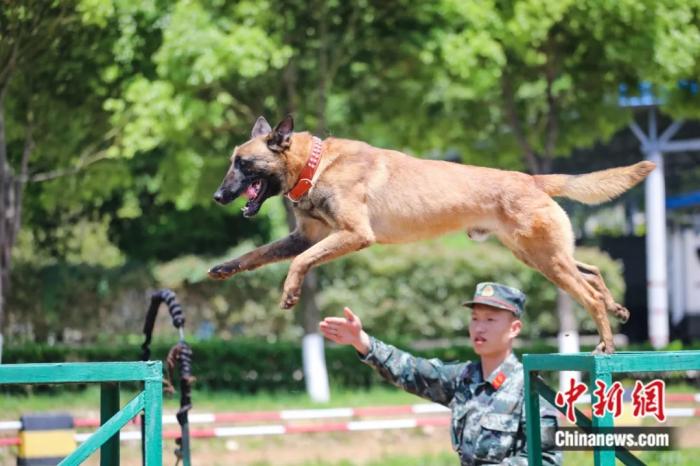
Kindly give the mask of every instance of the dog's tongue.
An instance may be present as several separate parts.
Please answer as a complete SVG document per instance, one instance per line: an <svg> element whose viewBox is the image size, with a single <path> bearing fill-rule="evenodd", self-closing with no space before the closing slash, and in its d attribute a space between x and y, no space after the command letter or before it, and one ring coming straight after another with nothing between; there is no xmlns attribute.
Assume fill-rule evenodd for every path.
<svg viewBox="0 0 700 466"><path fill-rule="evenodd" d="M254 199L257 195L258 194L258 190L257 183L254 183L247 187L247 188L245 192L246 197L250 200Z"/></svg>
<svg viewBox="0 0 700 466"><path fill-rule="evenodd" d="M245 194L245 195L249 200L254 198L255 196L255 189L251 186L250 186L246 189Z"/></svg>

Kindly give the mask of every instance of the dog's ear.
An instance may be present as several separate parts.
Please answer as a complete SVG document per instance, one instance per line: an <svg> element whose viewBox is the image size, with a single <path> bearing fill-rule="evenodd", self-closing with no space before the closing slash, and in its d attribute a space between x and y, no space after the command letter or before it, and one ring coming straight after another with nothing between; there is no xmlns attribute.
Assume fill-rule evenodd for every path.
<svg viewBox="0 0 700 466"><path fill-rule="evenodd" d="M291 137L293 132L294 124L292 116L288 114L272 131L268 139L267 144L269 149L275 152L281 152L287 149L291 143Z"/></svg>
<svg viewBox="0 0 700 466"><path fill-rule="evenodd" d="M260 136L269 134L272 130L271 126L263 116L259 116L257 119L251 132L251 139L255 138Z"/></svg>

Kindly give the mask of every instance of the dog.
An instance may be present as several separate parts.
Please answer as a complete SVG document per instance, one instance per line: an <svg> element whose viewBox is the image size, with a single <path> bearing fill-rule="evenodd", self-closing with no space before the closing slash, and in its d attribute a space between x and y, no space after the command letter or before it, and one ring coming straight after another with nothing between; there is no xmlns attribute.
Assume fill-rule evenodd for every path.
<svg viewBox="0 0 700 466"><path fill-rule="evenodd" d="M614 301L597 267L574 260L574 237L569 217L552 197L564 197L588 204L597 204L617 197L641 181L656 167L650 161L579 175L531 175L520 172L415 158L398 151L376 148L364 142L337 138L318 139L307 132L294 132L293 118L288 115L273 129L263 116L256 120L249 140L236 148L230 158L231 165L213 199L223 205L243 194L249 199L243 208L244 217L253 217L269 197L284 194L293 201L296 228L290 235L212 268L208 272L212 279L222 279L274 262L293 258L284 285L280 306L287 310L297 303L305 274L313 267L375 244L413 242L460 230L479 240L492 233L523 262L538 271L582 305L594 319L601 339L594 352L614 353L613 339L607 312L626 322L630 311Z"/></svg>

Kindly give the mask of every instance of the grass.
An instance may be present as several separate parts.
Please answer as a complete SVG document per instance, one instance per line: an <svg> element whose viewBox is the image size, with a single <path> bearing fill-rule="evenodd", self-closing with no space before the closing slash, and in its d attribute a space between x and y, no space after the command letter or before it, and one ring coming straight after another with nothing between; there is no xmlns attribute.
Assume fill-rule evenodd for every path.
<svg viewBox="0 0 700 466"><path fill-rule="evenodd" d="M419 457L401 456L384 456L368 463L365 463L361 466L454 466L457 462L456 454L451 452L445 452L435 455L424 455ZM298 466L357 466L357 463L347 460L331 463L315 461L302 463ZM267 462L253 463L253 466L272 466L272 464Z"/></svg>
<svg viewBox="0 0 700 466"><path fill-rule="evenodd" d="M418 457L400 456L385 456L367 463L358 464L348 460L333 463L316 461L301 463L297 466L454 466L457 462L456 454L449 452L445 452L435 455L427 455ZM694 466L698 464L697 459L700 454L700 449L691 449L680 451L658 452L640 452L637 456L648 466ZM562 463L564 465L586 466L594 464L592 452L575 452L565 452ZM270 462L255 462L253 466L274 466ZM618 459L616 465L623 465Z"/></svg>

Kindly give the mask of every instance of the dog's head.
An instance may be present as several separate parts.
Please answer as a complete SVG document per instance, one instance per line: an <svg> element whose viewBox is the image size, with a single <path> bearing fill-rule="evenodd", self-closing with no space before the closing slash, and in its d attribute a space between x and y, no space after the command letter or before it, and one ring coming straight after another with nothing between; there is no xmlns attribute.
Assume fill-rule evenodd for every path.
<svg viewBox="0 0 700 466"><path fill-rule="evenodd" d="M288 114L273 130L264 117L259 117L253 127L250 140L235 149L230 159L231 165L223 181L213 196L215 201L223 205L228 204L243 193L249 199L243 210L243 216L248 217L254 216L267 198L280 194L285 183L285 178L287 170L283 154L290 146L293 129L293 118Z"/></svg>

